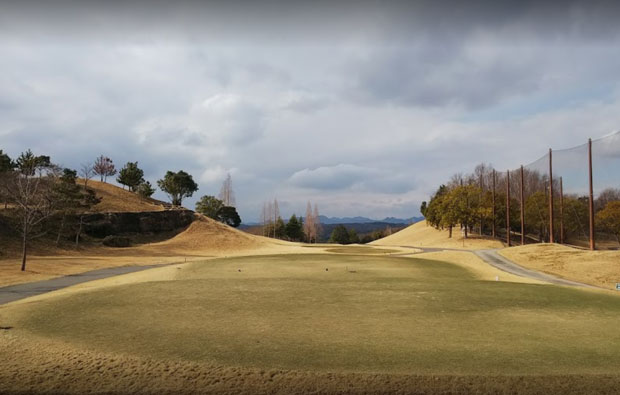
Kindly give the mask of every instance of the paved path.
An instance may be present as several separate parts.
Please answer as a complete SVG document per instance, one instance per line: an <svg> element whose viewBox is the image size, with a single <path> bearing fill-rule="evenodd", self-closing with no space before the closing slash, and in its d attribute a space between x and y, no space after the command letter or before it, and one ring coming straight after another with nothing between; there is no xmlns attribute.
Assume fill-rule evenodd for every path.
<svg viewBox="0 0 620 395"><path fill-rule="evenodd" d="M486 263L500 270L519 276L543 281L554 284L560 285L591 288L606 289L604 288L565 279L537 271L528 269L521 266L506 258L498 253L499 249L475 250L456 249L444 248L418 247L405 246L397 246L403 248L408 248L421 250L417 252L397 254L392 255L409 255L417 253L449 251L457 251L474 253Z"/></svg>
<svg viewBox="0 0 620 395"><path fill-rule="evenodd" d="M487 250L479 250L471 251L487 263L503 271L523 277L526 277L551 283L559 285L593 288L601 288L591 285L564 279L548 274L533 270L528 269L518 265L510 260L499 254L497 249L491 249Z"/></svg>
<svg viewBox="0 0 620 395"><path fill-rule="evenodd" d="M165 266L171 264L153 264L155 265L129 266L107 268L55 278L48 280L13 285L0 288L0 305L33 296L57 290L81 283L144 270L152 268Z"/></svg>

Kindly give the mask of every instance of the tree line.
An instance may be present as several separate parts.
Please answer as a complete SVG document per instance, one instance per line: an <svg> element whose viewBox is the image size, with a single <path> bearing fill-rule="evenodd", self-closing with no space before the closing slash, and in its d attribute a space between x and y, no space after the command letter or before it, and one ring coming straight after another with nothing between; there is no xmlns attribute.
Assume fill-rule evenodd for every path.
<svg viewBox="0 0 620 395"><path fill-rule="evenodd" d="M440 185L429 201L422 202L420 210L428 223L436 227L448 230L448 237L452 237L454 227L459 226L466 238L475 230L478 234L496 236L493 232L499 230L521 233L521 177L519 172L509 175L495 171L490 165L479 164L471 174L454 174L448 183ZM541 242L550 240L549 189L549 177L535 170L523 169L523 205L524 233L528 239ZM568 240L587 239L589 218L588 210L589 198L584 195L560 193L560 180L554 179L552 184L554 200L554 238ZM597 229L612 235L620 244L620 189L608 188L601 192L594 201ZM507 211L509 205L510 222L508 224ZM506 197L510 190L510 199Z"/></svg>
<svg viewBox="0 0 620 395"><path fill-rule="evenodd" d="M299 216L293 214L286 223L281 216L277 199L263 203L260 217L263 236L291 241L295 241L311 243L316 243L322 232L322 227L320 222L318 206L315 203L314 208L309 201L307 204L305 217Z"/></svg>
<svg viewBox="0 0 620 395"><path fill-rule="evenodd" d="M81 165L79 170L64 168L52 162L49 156L34 154L30 149L23 152L14 160L6 153L0 150L0 200L5 204L3 214L21 239L22 249L22 258L21 271L25 270L30 241L55 232L57 247L62 239L70 236L78 248L82 232L84 215L101 201L93 189L88 187L88 181L97 175L104 184L108 178L118 174L116 181L144 199L150 198L155 191L154 187L144 179L144 171L138 166L138 162L127 162L118 172L113 161L107 156L101 155L91 163ZM232 178L228 175L220 192L220 199L210 196L203 196L195 207L197 211L217 220L232 226L239 226L241 220L234 206L234 194L232 190ZM183 199L192 196L198 189L198 185L187 172L181 170L176 172L167 171L163 178L157 181L157 185L169 198L173 207L181 206ZM80 185L78 175L83 180Z"/></svg>

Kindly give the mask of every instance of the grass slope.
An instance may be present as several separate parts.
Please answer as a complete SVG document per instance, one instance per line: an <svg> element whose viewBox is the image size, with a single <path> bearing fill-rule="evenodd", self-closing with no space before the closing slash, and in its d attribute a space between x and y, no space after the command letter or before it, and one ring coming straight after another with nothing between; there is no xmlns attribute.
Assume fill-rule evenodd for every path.
<svg viewBox="0 0 620 395"><path fill-rule="evenodd" d="M508 248L500 251L500 254L525 267L548 273L568 279L612 289L615 288L616 283L620 283L620 251L591 251L555 244L535 244Z"/></svg>
<svg viewBox="0 0 620 395"><path fill-rule="evenodd" d="M89 180L87 186L95 191L97 197L101 198L101 202L93 207L91 211L98 212L131 212L154 211L160 211L164 210L163 202L158 201L154 199L142 199L136 194L112 184L100 182L93 180Z"/></svg>
<svg viewBox="0 0 620 395"><path fill-rule="evenodd" d="M453 231L453 237L449 239L447 230L439 230L427 224L426 221L420 221L402 230L384 238L372 242L369 244L380 246L404 246L421 247L444 248L453 248L474 250L477 249L502 248L502 243L498 241L480 237L476 235L471 235L465 240L461 235L460 229L456 228Z"/></svg>
<svg viewBox="0 0 620 395"><path fill-rule="evenodd" d="M513 375L616 374L620 368L620 334L617 330L620 299L612 295L557 286L483 281L462 267L420 259L350 255L315 255L311 254L233 258L188 264L175 269L174 281L150 281L63 295L45 300L0 308L0 325L14 327L13 333L60 340L65 344L96 351L136 357L261 369L293 369L312 372L413 374L420 375Z"/></svg>

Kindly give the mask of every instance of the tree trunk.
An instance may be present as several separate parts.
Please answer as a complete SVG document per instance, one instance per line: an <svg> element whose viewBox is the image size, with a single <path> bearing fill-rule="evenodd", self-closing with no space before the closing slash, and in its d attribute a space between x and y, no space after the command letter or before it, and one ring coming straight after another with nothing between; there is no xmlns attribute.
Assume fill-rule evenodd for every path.
<svg viewBox="0 0 620 395"><path fill-rule="evenodd" d="M56 247L59 247L60 240L65 221L65 215L63 215L60 226L58 232L56 242Z"/></svg>
<svg viewBox="0 0 620 395"><path fill-rule="evenodd" d="M26 234L24 234L22 240L22 260L21 271L25 271L26 266L27 248L27 238Z"/></svg>
<svg viewBox="0 0 620 395"><path fill-rule="evenodd" d="M76 236L75 243L77 249L79 246L79 241L81 234L83 222L83 216L81 215L80 217L78 230Z"/></svg>
<svg viewBox="0 0 620 395"><path fill-rule="evenodd" d="M452 226L449 226L449 238L452 238Z"/></svg>
<svg viewBox="0 0 620 395"><path fill-rule="evenodd" d="M467 239L468 237L468 226L469 225L465 224L464 229L464 238Z"/></svg>

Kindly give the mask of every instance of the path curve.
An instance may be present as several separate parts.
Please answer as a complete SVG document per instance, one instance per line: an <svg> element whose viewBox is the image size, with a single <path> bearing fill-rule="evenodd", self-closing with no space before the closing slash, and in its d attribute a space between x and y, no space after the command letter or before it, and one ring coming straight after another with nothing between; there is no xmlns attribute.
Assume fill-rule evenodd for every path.
<svg viewBox="0 0 620 395"><path fill-rule="evenodd" d="M136 272L153 268L166 266L181 263L180 261L174 263L170 263L134 266L126 266L107 268L69 275L41 281L25 283L2 287L0 289L0 305L61 289L86 282Z"/></svg>
<svg viewBox="0 0 620 395"><path fill-rule="evenodd" d="M592 285L565 279L545 273L525 268L519 265L498 253L499 249L470 250L464 249L444 248L424 247L402 246L397 247L415 249L419 251L408 254L397 254L400 255L407 255L430 252L452 251L467 252L473 253L480 258L486 263L498 269L518 276L542 281L558 285L599 289L608 289Z"/></svg>
<svg viewBox="0 0 620 395"><path fill-rule="evenodd" d="M476 255L490 265L498 269L518 276L530 278L547 282L559 285L600 289L605 289L592 285L578 282L565 279L541 272L525 268L517 264L505 257L499 254L497 249L488 249L486 250L477 250L471 251Z"/></svg>

